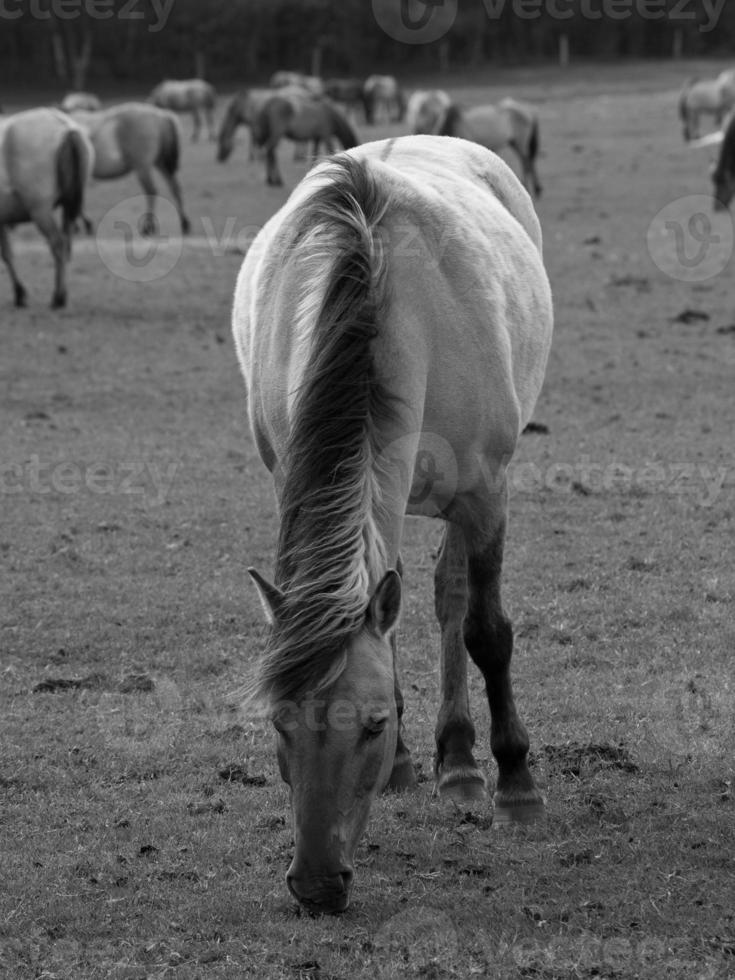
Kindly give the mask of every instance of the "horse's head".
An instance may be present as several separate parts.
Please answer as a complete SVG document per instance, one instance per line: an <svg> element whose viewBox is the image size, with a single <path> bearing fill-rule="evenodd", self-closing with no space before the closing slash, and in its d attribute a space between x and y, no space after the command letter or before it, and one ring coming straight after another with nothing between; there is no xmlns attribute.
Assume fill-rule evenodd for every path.
<svg viewBox="0 0 735 980"><path fill-rule="evenodd" d="M271 703L271 715L277 735L277 757L282 778L290 786L295 853L285 879L293 896L310 911L341 912L349 905L355 849L366 825L373 800L388 782L395 754L398 722L394 688L393 657L389 634L399 615L401 586L397 571L387 572L365 608L363 627L347 643L343 652L343 667L335 680L322 690L304 691ZM288 597L252 571L275 634Z"/></svg>

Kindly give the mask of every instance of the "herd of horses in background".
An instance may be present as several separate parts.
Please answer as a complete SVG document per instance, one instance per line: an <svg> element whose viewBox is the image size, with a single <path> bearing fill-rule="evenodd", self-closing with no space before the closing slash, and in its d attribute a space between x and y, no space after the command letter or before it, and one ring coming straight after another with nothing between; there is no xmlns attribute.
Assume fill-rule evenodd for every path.
<svg viewBox="0 0 735 980"><path fill-rule="evenodd" d="M535 197L543 190L535 167L539 151L539 120L534 105L508 98L495 105L461 106L444 90L415 91L408 97L392 75L324 79L292 71L276 71L267 86L239 91L227 103L218 130L215 125L217 91L204 79L166 80L153 89L147 102L130 102L105 108L93 93L70 92L58 106L36 109L0 117L0 254L10 273L17 307L25 304L27 292L17 276L8 231L14 224L33 221L47 240L56 266L52 306L63 306L66 300L65 269L70 251L70 236L78 221L91 231L91 223L83 210L84 188L90 176L97 180L117 179L135 173L148 203L139 227L143 236L157 231L155 171L162 177L176 205L183 234L191 230L178 177L181 152L180 114L192 115L192 141L198 140L205 126L209 139L217 143L216 159L223 163L231 156L239 126L249 130L249 159L263 159L267 184L277 186L283 183L276 152L283 137L294 141L296 157L305 158L307 145L314 156L360 145L357 125L403 124L409 134L460 136L498 153L510 148L519 158L524 186ZM692 80L685 85L678 104L685 139L691 145L710 145L724 140L718 164L713 171L716 207L727 207L735 191L735 87L735 68L708 80ZM701 119L709 117L721 129L700 138ZM63 210L60 226L52 215L58 206Z"/></svg>

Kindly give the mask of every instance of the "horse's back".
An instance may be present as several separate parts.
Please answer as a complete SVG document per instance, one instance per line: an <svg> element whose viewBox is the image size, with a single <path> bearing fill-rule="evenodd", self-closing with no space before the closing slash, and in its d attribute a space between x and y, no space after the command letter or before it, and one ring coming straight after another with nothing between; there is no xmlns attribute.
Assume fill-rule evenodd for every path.
<svg viewBox="0 0 735 980"><path fill-rule="evenodd" d="M465 138L472 140L491 150L496 151L507 145L513 139L513 124L507 113L498 106L492 105L482 105L468 108L462 112L463 131L455 133Z"/></svg>
<svg viewBox="0 0 735 980"><path fill-rule="evenodd" d="M359 146L348 154L363 163L387 207L374 234L376 251L386 264L386 304L373 350L377 374L399 405L389 439L415 447L420 432L433 434L438 446L451 447L451 458L442 461L456 469L459 485L470 488L480 477L480 461L492 457L500 467L511 455L522 426L528 420L541 385L551 334L551 298L542 262L540 229L530 199L508 167L490 152L462 141L438 137L406 137ZM320 261L319 239L294 246L292 237L313 194L330 182L330 163L317 167L267 224L243 263L236 290L233 321L236 346L250 396L251 422L261 453L271 470L287 439L292 393L300 386L304 359L304 325L315 318L323 298L313 271ZM330 262L328 248L320 260Z"/></svg>
<svg viewBox="0 0 735 980"><path fill-rule="evenodd" d="M403 375L393 383L398 394L413 390L414 406L421 405L420 431L438 437L440 444L451 445L455 461L471 483L472 447L497 458L511 455L520 431L530 417L543 379L551 331L551 295L541 256L541 229L530 199L509 167L496 155L464 141L427 136L418 145L412 140L398 141L382 160L387 144L359 148L355 156L368 151L374 169L392 202L383 221L383 241L388 243L390 301L383 343L378 345L385 376ZM416 370L417 364L425 365L425 376Z"/></svg>
<svg viewBox="0 0 735 980"><path fill-rule="evenodd" d="M128 102L94 113L75 113L74 117L87 129L95 149L95 161L94 176L100 179L108 179L123 175L136 167L152 165L158 156L163 141L172 128L179 134L179 126L177 118L173 112L148 103Z"/></svg>

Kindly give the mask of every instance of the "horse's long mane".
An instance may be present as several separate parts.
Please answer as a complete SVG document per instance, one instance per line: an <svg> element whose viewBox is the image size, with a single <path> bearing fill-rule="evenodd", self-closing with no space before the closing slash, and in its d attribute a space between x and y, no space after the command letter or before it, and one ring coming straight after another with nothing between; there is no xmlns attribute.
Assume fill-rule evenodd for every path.
<svg viewBox="0 0 735 980"><path fill-rule="evenodd" d="M381 422L391 415L389 395L376 376L372 349L386 303L385 262L377 227L390 203L365 164L343 154L318 171L315 179L329 178L300 208L291 229L291 275L298 269L299 291L304 297L297 308L295 334L305 342L306 369L291 414L294 421L284 461L285 480L280 505L281 521L276 560L276 583L284 595L260 669L255 695L273 702L299 698L330 686L344 668L346 643L363 627L369 596L370 579L386 570L384 548L376 523L381 504L375 464L380 452Z"/></svg>

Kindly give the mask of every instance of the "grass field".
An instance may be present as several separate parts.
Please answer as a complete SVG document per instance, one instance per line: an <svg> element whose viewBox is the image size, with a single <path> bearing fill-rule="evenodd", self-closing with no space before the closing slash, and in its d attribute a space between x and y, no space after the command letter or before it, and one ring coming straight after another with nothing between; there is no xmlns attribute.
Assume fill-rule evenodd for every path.
<svg viewBox="0 0 735 980"><path fill-rule="evenodd" d="M696 67L660 65L515 73L455 81L459 96L477 103L513 92L540 104L544 196L538 205L556 308L556 338L535 420L549 430L523 436L513 471L504 596L517 631L514 673L517 702L531 734L534 771L549 800L546 823L494 832L489 809L458 810L431 798L438 651L430 590L439 525L409 521L404 552L407 588L399 638L409 743L425 774L415 794L380 798L358 855L353 905L341 918L310 918L292 906L283 881L292 846L287 791L278 777L270 729L242 713L230 697L263 644L262 614L245 566L271 567L276 530L270 484L251 443L229 328L231 296L244 247L304 171L280 150L287 189L268 189L240 147L227 166L215 165L212 145L185 146L182 179L194 236L180 248L164 211L160 261L172 270L149 283L123 262L112 219L139 213L134 180L93 187L87 201L103 242L78 241L70 272L68 310L51 313L52 262L31 228L16 231L19 271L30 291L28 310L14 311L8 279L1 280L0 435L0 977L4 980L108 980L227 978L346 980L365 977L726 978L735 972L733 817L733 606L735 306L732 221L695 196L709 194L708 153L684 148L675 111L678 82ZM493 778L487 710L476 676L473 699L479 758Z"/></svg>

